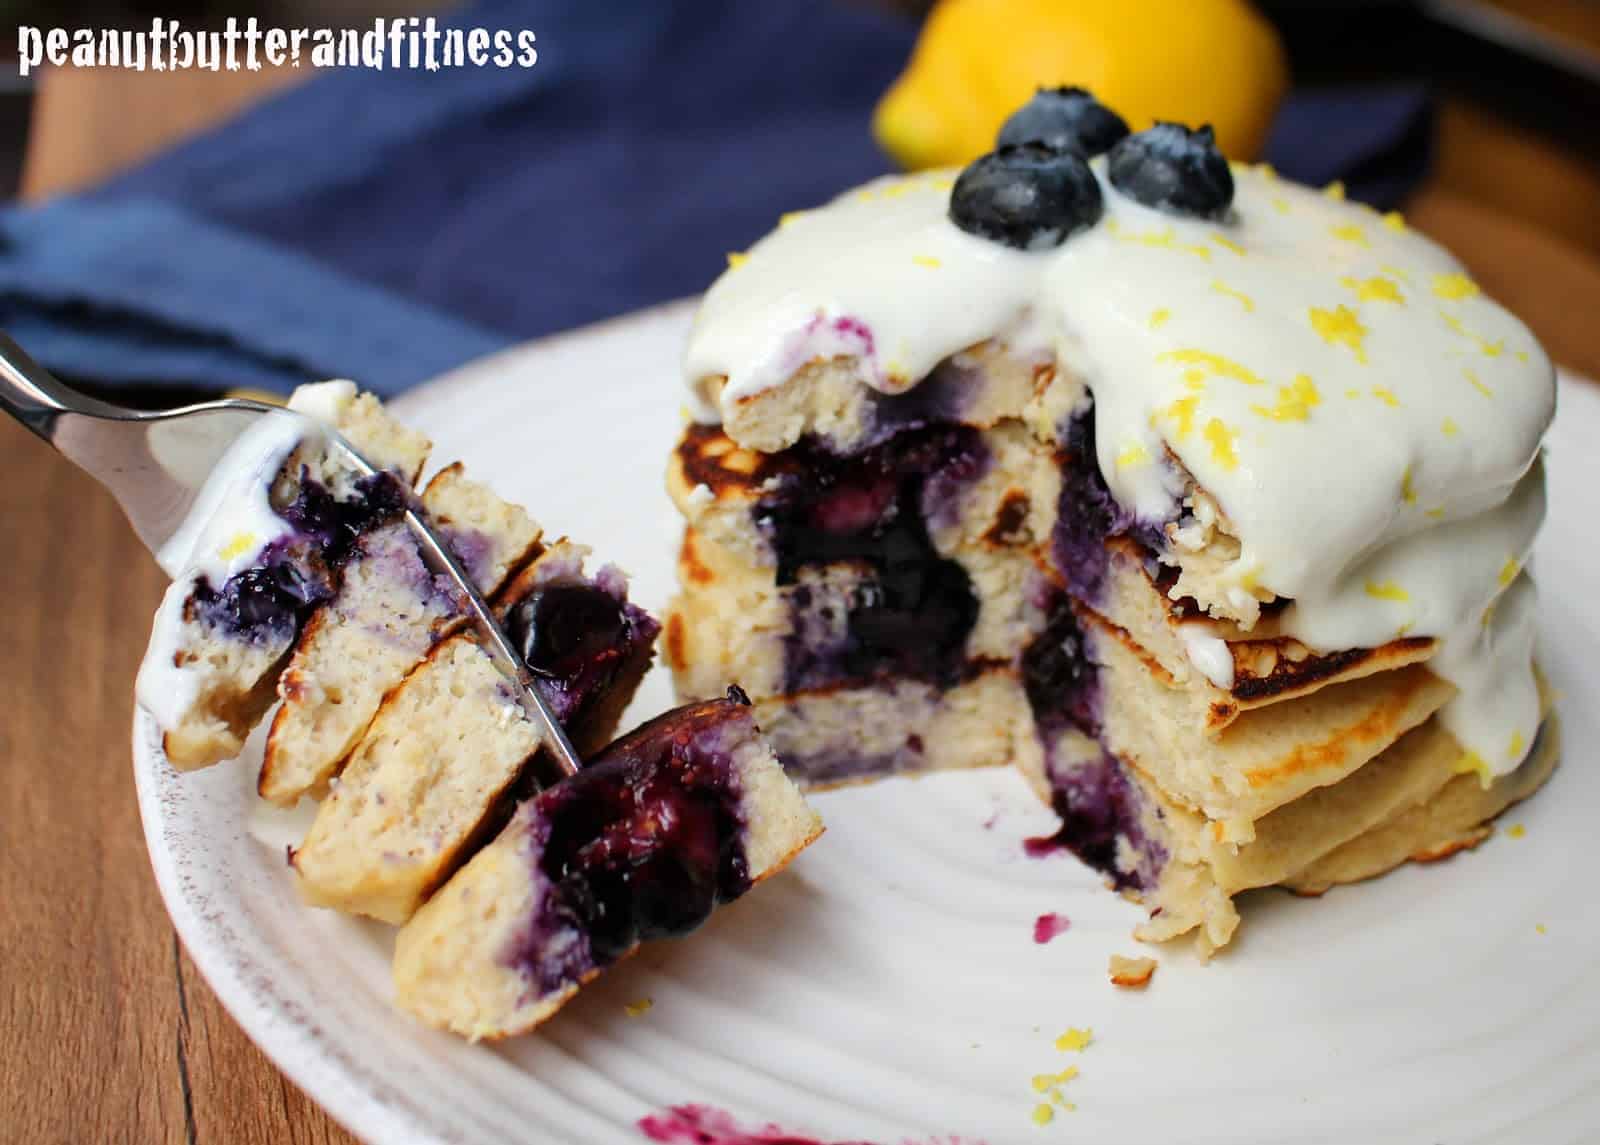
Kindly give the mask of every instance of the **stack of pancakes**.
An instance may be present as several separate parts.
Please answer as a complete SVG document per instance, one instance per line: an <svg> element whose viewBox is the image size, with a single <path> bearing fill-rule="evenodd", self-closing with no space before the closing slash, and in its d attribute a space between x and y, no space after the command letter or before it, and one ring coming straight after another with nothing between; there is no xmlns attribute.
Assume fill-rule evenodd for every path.
<svg viewBox="0 0 1600 1145"><path fill-rule="evenodd" d="M665 653L685 698L715 694L735 680L754 697L759 719L792 777L812 787L948 768L1015 764L1064 820L1059 840L1152 910L1141 936L1161 940L1196 930L1204 953L1227 944L1239 920L1231 898L1249 888L1279 884L1307 894L1476 844L1495 815L1542 784L1556 762L1556 728L1548 718L1525 762L1499 779L1462 771L1466 753L1434 716L1456 690L1428 668L1439 641L1404 635L1377 647L1314 650L1278 630L1285 602L1261 591L1231 608L1203 608L1178 586L1205 585L1207 556L1121 514L1099 477L1093 446L1094 401L1083 382L1047 358L993 339L952 357L912 391L885 396L859 384L856 362L810 361L786 384L737 402L722 426L688 425L669 465L669 490L688 524L679 557L681 591L666 620ZM952 653L949 599L934 588L963 579L974 605ZM890 640L884 641L884 600L897 597ZM794 434L796 416L807 430L798 443L762 452ZM1206 491L1190 485L1186 503L1203 503ZM943 451L906 444L914 440L944 441Z"/></svg>

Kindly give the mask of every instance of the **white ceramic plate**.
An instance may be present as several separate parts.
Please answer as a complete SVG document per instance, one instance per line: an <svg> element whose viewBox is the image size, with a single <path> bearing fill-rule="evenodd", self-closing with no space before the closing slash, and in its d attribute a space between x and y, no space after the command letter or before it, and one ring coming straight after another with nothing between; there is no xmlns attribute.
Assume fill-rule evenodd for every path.
<svg viewBox="0 0 1600 1145"><path fill-rule="evenodd" d="M562 1143L640 1141L639 1117L672 1104L702 1103L823 1140L1154 1143L1249 1142L1550 1142L1592 1139L1600 1124L1600 929L1590 847L1600 795L1600 685L1595 492L1600 486L1600 387L1566 381L1550 447L1551 513L1538 554L1547 670L1563 694L1566 757L1548 790L1507 817L1526 834L1500 833L1475 853L1306 901L1267 891L1247 902L1241 942L1209 967L1173 950L1144 994L1116 991L1105 979L1108 954L1139 952L1128 936L1139 915L1070 858L1025 859L1020 840L1052 825L1015 775L998 771L885 783L818 797L829 832L789 870L685 940L659 944L607 975L536 1035L499 1046L471 1046L418 1027L389 1007L387 931L298 905L284 865L284 824L263 819L251 796L259 747L234 764L180 777L164 762L150 721L138 718L133 741L142 812L158 882L188 950L229 1011L286 1073L355 1133L377 1142L512 1141ZM636 600L658 609L670 594L677 525L660 478L680 418L676 366L690 311L680 304L506 353L462 370L396 403L400 413L436 438L436 459L465 458L475 475L634 573ZM1031 1077L1071 1065L1082 1072L1063 1092L1078 1108L1036 1127ZM659 669L640 692L634 718L669 705L669 686ZM1032 940L1036 916L1063 912L1072 928L1046 946ZM1079 1055L1056 1051L1052 1041L1069 1026L1094 1028L1094 1043ZM630 1018L624 1006L647 997L654 1008Z"/></svg>

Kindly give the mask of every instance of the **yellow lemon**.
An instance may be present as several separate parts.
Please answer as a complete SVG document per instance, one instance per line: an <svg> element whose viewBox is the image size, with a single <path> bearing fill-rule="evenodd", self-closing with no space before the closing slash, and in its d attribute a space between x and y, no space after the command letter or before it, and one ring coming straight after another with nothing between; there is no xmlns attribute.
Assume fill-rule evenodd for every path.
<svg viewBox="0 0 1600 1145"><path fill-rule="evenodd" d="M1233 159L1250 160L1258 156L1289 79L1284 52L1273 28L1244 0L940 0L929 15L910 62L877 106L872 129L881 146L906 168L961 165L992 149L999 126L1041 86L1084 86L1138 131L1159 119L1215 127L1220 148Z"/></svg>

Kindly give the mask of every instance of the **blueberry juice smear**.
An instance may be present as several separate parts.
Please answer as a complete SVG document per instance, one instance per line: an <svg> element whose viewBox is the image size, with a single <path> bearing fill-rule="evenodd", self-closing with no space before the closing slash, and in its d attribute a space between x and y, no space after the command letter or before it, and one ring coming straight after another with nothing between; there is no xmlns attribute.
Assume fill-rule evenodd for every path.
<svg viewBox="0 0 1600 1145"><path fill-rule="evenodd" d="M706 702L664 714L611 745L576 776L564 780L535 797L536 830L542 833L539 866L550 887L528 951L528 967L546 991L575 980L588 968L608 966L640 941L681 935L698 927L718 904L741 896L750 884L733 751L754 728L748 709L735 698ZM558 940L571 927L587 936L587 946Z"/></svg>
<svg viewBox="0 0 1600 1145"><path fill-rule="evenodd" d="M964 667L966 641L977 619L978 602L961 564L941 556L930 539L927 523L949 509L960 487L980 474L988 459L976 431L966 427L934 426L902 431L881 444L851 456L840 456L810 442L794 447L797 468L756 509L756 522L770 540L777 556L777 578L797 619L786 647L786 686L790 690L866 682L884 675L903 676L950 685L959 679ZM846 601L824 600L803 582L803 573L845 564L865 570L851 586ZM844 609L843 639L820 644L807 637L816 627L810 609Z"/></svg>
<svg viewBox="0 0 1600 1145"><path fill-rule="evenodd" d="M295 531L264 549L255 565L234 575L218 589L202 577L195 586L194 601L200 619L229 633L246 639L296 632L314 607L332 597L337 587L338 574L361 536L380 523L404 512L409 498L403 484L386 472L358 479L354 496L343 500L303 471L295 498L277 512Z"/></svg>

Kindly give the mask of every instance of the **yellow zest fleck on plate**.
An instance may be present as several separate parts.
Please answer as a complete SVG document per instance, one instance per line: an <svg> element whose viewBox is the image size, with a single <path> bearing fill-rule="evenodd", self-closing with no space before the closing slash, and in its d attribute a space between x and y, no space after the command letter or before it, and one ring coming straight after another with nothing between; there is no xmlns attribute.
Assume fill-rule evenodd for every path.
<svg viewBox="0 0 1600 1145"><path fill-rule="evenodd" d="M1072 1080L1079 1076L1079 1069L1075 1066L1069 1066L1055 1074L1042 1073L1033 1076L1031 1084L1035 1092L1043 1093Z"/></svg>
<svg viewBox="0 0 1600 1145"><path fill-rule="evenodd" d="M938 269L942 264L940 260L936 257L928 255L914 255L912 261L916 264L923 267L933 269Z"/></svg>
<svg viewBox="0 0 1600 1145"><path fill-rule="evenodd" d="M1209 288L1214 292L1232 298L1241 303L1246 312L1254 312L1256 307L1253 299L1244 293L1229 286L1220 280L1212 280Z"/></svg>
<svg viewBox="0 0 1600 1145"><path fill-rule="evenodd" d="M653 999L648 997L625 1004L624 1011L629 1018L638 1017L648 1012L653 1006Z"/></svg>
<svg viewBox="0 0 1600 1145"><path fill-rule="evenodd" d="M1431 279L1431 289L1435 296L1448 301L1458 301L1474 297L1481 293L1480 288L1464 273L1451 273L1449 274L1434 274Z"/></svg>
<svg viewBox="0 0 1600 1145"><path fill-rule="evenodd" d="M1494 397L1493 391L1481 381L1476 372L1469 368L1465 368L1463 372L1470 384L1484 396L1490 398Z"/></svg>
<svg viewBox="0 0 1600 1145"><path fill-rule="evenodd" d="M1155 330L1160 328L1168 322L1171 317L1171 313L1170 309L1164 308L1159 308L1151 313L1149 320L1150 329Z"/></svg>
<svg viewBox="0 0 1600 1145"><path fill-rule="evenodd" d="M1538 934L1543 935L1548 934L1546 924L1537 924L1535 929Z"/></svg>
<svg viewBox="0 0 1600 1145"><path fill-rule="evenodd" d="M1265 385L1265 380L1246 367L1233 360L1221 355L1198 349L1181 349L1158 354L1157 362L1169 361L1209 371L1213 375L1237 381L1249 385Z"/></svg>
<svg viewBox="0 0 1600 1145"><path fill-rule="evenodd" d="M1348 388L1345 392L1346 399L1358 399L1362 396L1362 392L1357 388Z"/></svg>
<svg viewBox="0 0 1600 1145"><path fill-rule="evenodd" d="M1039 1103L1033 1108L1032 1119L1036 1125L1043 1126L1047 1125L1053 1121L1055 1115L1053 1107L1047 1103Z"/></svg>
<svg viewBox="0 0 1600 1145"><path fill-rule="evenodd" d="M1347 346L1364 365L1367 361L1364 344L1368 331L1354 311L1342 304L1331 310L1315 307L1309 309L1309 318L1314 331L1328 344L1341 344Z"/></svg>
<svg viewBox="0 0 1600 1145"><path fill-rule="evenodd" d="M1377 275L1364 279L1343 276L1340 280L1341 285L1355 293L1359 302L1377 301L1405 305L1405 299L1398 286L1392 279L1381 275Z"/></svg>
<svg viewBox="0 0 1600 1145"><path fill-rule="evenodd" d="M1362 226L1353 224L1341 224L1331 227L1329 233L1336 239L1365 246L1370 246L1370 242Z"/></svg>
<svg viewBox="0 0 1600 1145"><path fill-rule="evenodd" d="M1446 417L1441 424L1441 432L1447 437L1455 437L1460 430L1457 424L1453 419Z"/></svg>
<svg viewBox="0 0 1600 1145"><path fill-rule="evenodd" d="M1383 225L1390 230L1400 234L1408 230L1403 216L1399 211L1389 211L1382 216Z"/></svg>
<svg viewBox="0 0 1600 1145"><path fill-rule="evenodd" d="M780 227L788 226L806 216L809 212L802 210L783 213L784 214L780 215L779 222Z"/></svg>
<svg viewBox="0 0 1600 1145"><path fill-rule="evenodd" d="M1401 402L1393 391L1383 386L1373 386L1370 391L1373 396L1392 408L1400 408Z"/></svg>
<svg viewBox="0 0 1600 1145"><path fill-rule="evenodd" d="M1521 730L1513 732L1508 747L1507 757L1513 761L1520 760L1524 754L1527 745Z"/></svg>
<svg viewBox="0 0 1600 1145"><path fill-rule="evenodd" d="M1520 570L1519 561L1513 556L1507 558L1498 575L1499 584L1503 588L1509 586L1516 577Z"/></svg>
<svg viewBox="0 0 1600 1145"><path fill-rule="evenodd" d="M726 257L728 265L730 269L737 269L746 263L749 257L747 253L741 252L729 252Z"/></svg>
<svg viewBox="0 0 1600 1145"><path fill-rule="evenodd" d="M1305 421L1309 419L1311 409L1321 403L1320 394L1311 378L1304 374L1298 374L1291 385L1279 387L1276 403L1270 407L1257 404L1250 405L1251 410L1261 416L1276 420Z"/></svg>
<svg viewBox="0 0 1600 1145"><path fill-rule="evenodd" d="M1526 831L1524 824L1518 823L1510 826L1505 830L1508 837L1519 839L1525 837Z"/></svg>
<svg viewBox="0 0 1600 1145"><path fill-rule="evenodd" d="M1436 520L1441 519L1445 516L1446 512L1445 507L1436 507L1425 510L1425 517Z"/></svg>
<svg viewBox="0 0 1600 1145"><path fill-rule="evenodd" d="M1396 582L1392 580L1387 580L1380 582L1369 580L1365 583L1365 591L1367 595L1376 599L1397 602L1405 602L1410 600L1409 593Z"/></svg>
<svg viewBox="0 0 1600 1145"><path fill-rule="evenodd" d="M1234 471L1238 465L1238 457L1234 442L1235 436L1225 423L1214 416L1207 423L1203 431L1206 441L1210 444L1213 460L1226 471Z"/></svg>
<svg viewBox="0 0 1600 1145"><path fill-rule="evenodd" d="M1335 181L1326 185L1323 189L1322 193L1328 198L1340 201L1346 200L1346 189L1343 181Z"/></svg>
<svg viewBox="0 0 1600 1145"><path fill-rule="evenodd" d="M1074 1052L1081 1051L1093 1042L1093 1028L1081 1028L1071 1027L1058 1037L1054 1044L1056 1049L1063 1052Z"/></svg>
<svg viewBox="0 0 1600 1145"><path fill-rule="evenodd" d="M1291 206L1288 200L1280 196L1273 196L1270 201L1275 210L1282 214L1287 214L1291 212Z"/></svg>
<svg viewBox="0 0 1600 1145"><path fill-rule="evenodd" d="M1413 467L1408 464L1402 476L1401 494L1404 504L1416 504L1417 496L1413 484Z"/></svg>
<svg viewBox="0 0 1600 1145"><path fill-rule="evenodd" d="M255 533L243 532L236 535L225 545L219 551L219 558L223 560L231 560L252 550L258 540Z"/></svg>

